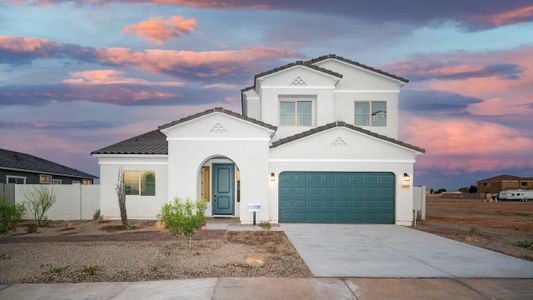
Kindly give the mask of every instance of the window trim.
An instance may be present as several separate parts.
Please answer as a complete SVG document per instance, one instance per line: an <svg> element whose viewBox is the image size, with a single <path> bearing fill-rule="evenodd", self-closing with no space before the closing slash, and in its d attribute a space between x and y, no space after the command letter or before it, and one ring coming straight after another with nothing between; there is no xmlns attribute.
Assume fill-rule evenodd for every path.
<svg viewBox="0 0 533 300"><path fill-rule="evenodd" d="M27 177L21 176L10 175L6 175L6 183L10 184L9 183L9 179L12 178L19 179L23 179L24 181L23 185L24 184L26 184ZM17 182L16 184L18 184Z"/></svg>
<svg viewBox="0 0 533 300"><path fill-rule="evenodd" d="M39 175L39 184L52 184L53 182L53 177L52 175L40 174ZM42 182L41 180L41 176L51 177L50 178L50 182Z"/></svg>
<svg viewBox="0 0 533 300"><path fill-rule="evenodd" d="M303 96L291 95L289 96L282 96L278 97L278 123L280 127L315 127L315 103L314 98L307 96ZM298 125L298 107L297 102L311 102L311 125ZM282 103L293 103L294 107L295 125L285 125L281 124L281 107Z"/></svg>
<svg viewBox="0 0 533 300"><path fill-rule="evenodd" d="M62 183L62 179L52 179L52 184L57 184L61 185Z"/></svg>
<svg viewBox="0 0 533 300"><path fill-rule="evenodd" d="M129 196L146 197L155 197L157 193L156 186L156 171L154 170L124 170L122 174L124 179L125 179L125 173L128 172L137 172L141 174L141 176L138 176L138 194L125 194L125 196ZM142 192L142 178L141 178L144 173L147 173L150 172L154 174L154 195L143 195Z"/></svg>
<svg viewBox="0 0 533 300"><path fill-rule="evenodd" d="M366 127L387 127L388 125L388 101L384 100L356 100L354 101L353 110L353 118L354 124L355 126ZM373 110L374 102L384 102L385 104L385 124L383 125L374 125L372 116ZM368 113L368 124L370 125L357 125L356 122L356 115L363 115L361 114L357 114L356 111L355 107L357 103L368 103L369 110Z"/></svg>

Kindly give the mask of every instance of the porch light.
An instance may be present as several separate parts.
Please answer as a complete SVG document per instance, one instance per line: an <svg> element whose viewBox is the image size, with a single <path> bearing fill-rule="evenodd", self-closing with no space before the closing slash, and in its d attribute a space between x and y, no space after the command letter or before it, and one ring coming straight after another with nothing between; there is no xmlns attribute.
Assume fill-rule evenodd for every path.
<svg viewBox="0 0 533 300"><path fill-rule="evenodd" d="M270 181L273 181L271 182L275 181L275 173L273 172L271 172L270 177Z"/></svg>
<svg viewBox="0 0 533 300"><path fill-rule="evenodd" d="M402 188L406 188L410 187L411 183L411 179L409 174L408 173L404 173L403 176L402 184Z"/></svg>

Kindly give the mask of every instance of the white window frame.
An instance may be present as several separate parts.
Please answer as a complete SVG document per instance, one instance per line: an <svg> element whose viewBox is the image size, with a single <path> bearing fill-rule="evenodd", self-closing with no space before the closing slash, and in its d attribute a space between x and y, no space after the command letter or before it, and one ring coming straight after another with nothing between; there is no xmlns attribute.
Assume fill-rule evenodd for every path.
<svg viewBox="0 0 533 300"><path fill-rule="evenodd" d="M57 184L61 185L62 184L62 180L60 179L52 179L52 184ZM57 182L59 183L56 183Z"/></svg>
<svg viewBox="0 0 533 300"><path fill-rule="evenodd" d="M278 99L279 104L278 105L278 122L279 126L284 127L311 127L315 126L315 98L307 95L303 96L293 95L288 96L280 96ZM294 103L294 111L296 123L295 125L281 125L281 104L285 102ZM298 108L297 102L311 102L311 125L298 125L298 113L297 106Z"/></svg>
<svg viewBox="0 0 533 300"><path fill-rule="evenodd" d="M354 110L353 116L354 124L355 126L370 127L387 127L388 125L388 114L389 116L388 102L385 100L355 100L353 106L353 112ZM383 125L374 125L373 123L372 116L373 106L374 102L384 102L386 111L385 112L385 124ZM367 115L368 119L368 124L370 125L357 125L356 122L356 112L355 107L356 103L368 103L369 110Z"/></svg>
<svg viewBox="0 0 533 300"><path fill-rule="evenodd" d="M52 175L40 174L39 175L39 184L52 184L53 182L53 177ZM46 183L41 182L41 176L45 176L50 177L50 182L44 182Z"/></svg>
<svg viewBox="0 0 533 300"><path fill-rule="evenodd" d="M24 181L23 185L24 184L26 184L26 181L27 177L22 176L6 175L6 183L9 183L9 179L12 178L19 179L23 179Z"/></svg>
<svg viewBox="0 0 533 300"><path fill-rule="evenodd" d="M157 195L157 190L155 189L154 191L154 195L142 195L142 179L140 175L138 178L138 194L127 194L124 196L129 196L148 197L153 197ZM153 173L155 178L156 178L156 171L154 170L124 170L123 173L123 177L125 177L125 173L128 172L139 172L142 174L143 174L147 172L151 172ZM157 185L155 181L154 184L156 184L156 188L157 186Z"/></svg>

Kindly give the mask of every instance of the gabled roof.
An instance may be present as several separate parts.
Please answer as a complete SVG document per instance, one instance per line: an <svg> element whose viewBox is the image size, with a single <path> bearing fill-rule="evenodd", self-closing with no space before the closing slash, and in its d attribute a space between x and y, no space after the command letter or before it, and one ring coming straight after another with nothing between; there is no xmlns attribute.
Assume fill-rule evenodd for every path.
<svg viewBox="0 0 533 300"><path fill-rule="evenodd" d="M154 130L122 141L95 151L91 152L91 154L139 154L164 155L168 154L168 146L166 136L158 130Z"/></svg>
<svg viewBox="0 0 533 300"><path fill-rule="evenodd" d="M376 133L341 121L337 121L302 132L285 138L280 139L276 141L271 144L270 148L274 148L315 134L325 131L332 128L339 127L344 127L376 138L382 140L404 147L418 152L425 153L425 149L423 149L407 143L382 135Z"/></svg>
<svg viewBox="0 0 533 300"><path fill-rule="evenodd" d="M339 56L335 54L328 54L330 55L326 55L306 61L305 64L314 64L321 61L329 59L336 59L343 62L377 73L406 83L410 82L409 81L409 80L404 78L384 71L352 60Z"/></svg>
<svg viewBox="0 0 533 300"><path fill-rule="evenodd" d="M162 130L197 118L213 113L218 112L226 114L231 116L266 128L274 131L277 130L277 127L263 122L240 114L220 107L214 107L216 108L209 109L205 111L185 117L181 119L159 126L159 130Z"/></svg>
<svg viewBox="0 0 533 300"><path fill-rule="evenodd" d="M41 158L28 154L4 149L0 149L0 169L5 169L26 171L31 173L54 174L68 177L85 178L98 178L98 177L57 163Z"/></svg>

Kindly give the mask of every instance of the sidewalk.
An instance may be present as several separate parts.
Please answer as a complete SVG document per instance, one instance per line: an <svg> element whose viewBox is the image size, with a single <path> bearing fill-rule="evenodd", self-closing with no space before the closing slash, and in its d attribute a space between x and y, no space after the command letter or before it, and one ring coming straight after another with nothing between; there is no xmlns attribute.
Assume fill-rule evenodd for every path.
<svg viewBox="0 0 533 300"><path fill-rule="evenodd" d="M140 282L65 283L57 284L26 284L0 285L0 299L252 299L256 300L267 299L360 299L483 299L533 299L533 279L381 279L359 278L203 278L195 279Z"/></svg>

